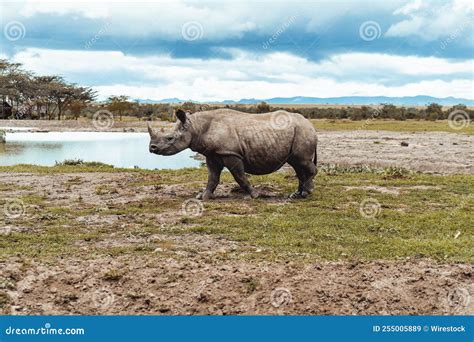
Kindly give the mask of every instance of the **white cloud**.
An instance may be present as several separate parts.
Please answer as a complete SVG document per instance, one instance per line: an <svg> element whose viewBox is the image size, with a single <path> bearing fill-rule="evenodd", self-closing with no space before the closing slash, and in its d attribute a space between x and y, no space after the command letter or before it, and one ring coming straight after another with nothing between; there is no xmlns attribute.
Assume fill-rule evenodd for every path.
<svg viewBox="0 0 474 342"><path fill-rule="evenodd" d="M5 8L4 18L9 19L21 20L21 17L30 18L47 14L62 16L66 15L106 21L110 26L110 33L119 37L133 37L158 36L163 39L180 39L182 34L182 28L185 23L192 21L198 21L203 27L202 39L217 39L227 37L240 37L246 32L251 31L271 33L283 22L286 17L296 11L296 7L284 2L268 3L241 1L237 2L225 1L214 2L192 1L133 1L107 0L97 1L84 0L42 1L29 0L18 3L10 3ZM267 9L271 4L271 11Z"/></svg>
<svg viewBox="0 0 474 342"><path fill-rule="evenodd" d="M416 0L394 11L394 15L403 15L409 17L401 21L390 26L385 35L387 37L398 37L417 36L427 41L432 41L440 38L449 36L457 32L461 29L467 31L472 29L474 14L472 2L463 0L439 1ZM468 34L468 38L472 39L472 35Z"/></svg>
<svg viewBox="0 0 474 342"><path fill-rule="evenodd" d="M23 6L19 10L20 14L25 17L31 17L36 15L47 14L62 15L73 14L80 15L86 18L94 19L107 17L109 15L108 6L106 6L112 2L88 1L68 1L70 0L62 1L40 1L30 0L25 2Z"/></svg>
<svg viewBox="0 0 474 342"><path fill-rule="evenodd" d="M318 72L324 72L333 74L348 75L370 75L374 77L388 77L392 75L407 76L438 76L462 74L468 78L473 72L473 60L461 61L450 61L445 59L433 57L404 56L375 53L347 53L334 56L318 65Z"/></svg>
<svg viewBox="0 0 474 342"><path fill-rule="evenodd" d="M191 1L177 0L173 1L147 0L138 1L122 0L71 0L53 1L25 0L27 1L7 2L9 6L2 6L4 20L20 20L48 14L58 16L69 16L75 19L85 18L106 21L110 26L110 34L119 37L156 37L173 40L181 38L183 24L192 21L197 21L203 26L202 40L242 37L247 31L271 36L291 18L297 17L290 26L299 26L302 30L310 32L323 31L336 19L348 13L356 13L360 8L369 4L372 11L376 10L388 12L395 10L399 5L399 1L336 2L329 0L321 0L317 2L259 1L240 0L236 1L229 0L213 1Z"/></svg>
<svg viewBox="0 0 474 342"><path fill-rule="evenodd" d="M85 32L89 29L96 29L95 24L108 26L107 35L119 38L147 38L174 41L183 39L182 34L183 25L188 22L198 22L202 28L201 37L202 41L218 41L233 38L240 38L249 33L271 37L287 23L298 32L305 33L325 34L336 23L343 24L339 20L344 19L344 24L359 26L361 18L389 23L398 20L386 30L385 37L419 37L427 41L432 41L455 34L462 44L472 44L473 7L470 1L462 0L435 1L421 0L406 1L398 0L376 1L337 1L323 0L303 2L275 1L224 0L220 1L191 1L179 0L171 1L149 0L134 1L128 0L82 0L42 1L36 0L8 1L2 2L2 20L6 21L17 20L23 22L28 30L41 26L44 15L51 15L70 19L71 26L67 25L65 29L74 29L78 32ZM334 40L342 38L335 35ZM357 29L352 33L357 34Z"/></svg>
<svg viewBox="0 0 474 342"><path fill-rule="evenodd" d="M189 99L201 101L218 101L226 99L237 100L244 98L262 98L302 96L315 97L362 96L414 96L420 94L443 98L448 96L452 96L472 99L472 84L471 80L435 81L425 81L393 87L388 87L378 84L354 82L338 82L328 79L318 78L309 80L306 84L286 83L273 83L253 81L244 83L231 81L217 81L213 79L197 79L192 84L178 83L155 87L145 86L135 86L119 85L94 87L103 98L113 94L127 94L133 98L150 99L159 99L177 97L183 99Z"/></svg>
<svg viewBox="0 0 474 342"><path fill-rule="evenodd" d="M372 53L350 53L335 55L320 62L315 62L287 53L272 53L264 55L257 55L239 50L228 50L234 58L205 60L194 58L177 59L166 55L147 57L130 56L116 51L80 51L36 49L30 48L16 54L13 60L24 64L25 68L41 74L63 74L70 82L80 75L81 79L103 80L96 88L102 97L114 94L125 94L132 97L158 99L170 97L199 100L221 100L228 99L300 96L312 96L325 97L351 95L374 95L399 96L430 95L440 97L453 96L467 98L472 98L473 83L472 79L473 61L453 61L432 57L401 56ZM108 79L118 79L112 86Z"/></svg>
<svg viewBox="0 0 474 342"><path fill-rule="evenodd" d="M401 14L408 15L414 11L418 10L422 7L423 3L423 0L414 0L416 1L409 2L409 3L394 11L394 14Z"/></svg>

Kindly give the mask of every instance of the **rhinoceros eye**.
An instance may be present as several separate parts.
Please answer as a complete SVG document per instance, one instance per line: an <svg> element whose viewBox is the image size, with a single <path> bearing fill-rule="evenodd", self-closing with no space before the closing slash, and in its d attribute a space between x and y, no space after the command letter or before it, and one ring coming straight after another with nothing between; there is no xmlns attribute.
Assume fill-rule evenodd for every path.
<svg viewBox="0 0 474 342"><path fill-rule="evenodd" d="M171 136L167 136L166 139L168 141L172 141L173 139L173 137Z"/></svg>

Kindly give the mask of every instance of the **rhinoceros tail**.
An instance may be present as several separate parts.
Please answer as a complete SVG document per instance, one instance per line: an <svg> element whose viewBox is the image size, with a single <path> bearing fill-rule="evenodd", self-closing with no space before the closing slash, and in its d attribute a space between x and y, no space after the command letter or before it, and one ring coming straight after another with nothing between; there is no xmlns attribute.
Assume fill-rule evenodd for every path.
<svg viewBox="0 0 474 342"><path fill-rule="evenodd" d="M316 167L317 167L317 139L316 142L314 151L313 162Z"/></svg>
<svg viewBox="0 0 474 342"><path fill-rule="evenodd" d="M314 173L315 177L318 173L317 156L317 144L315 147L313 159L313 162L315 166L315 175Z"/></svg>

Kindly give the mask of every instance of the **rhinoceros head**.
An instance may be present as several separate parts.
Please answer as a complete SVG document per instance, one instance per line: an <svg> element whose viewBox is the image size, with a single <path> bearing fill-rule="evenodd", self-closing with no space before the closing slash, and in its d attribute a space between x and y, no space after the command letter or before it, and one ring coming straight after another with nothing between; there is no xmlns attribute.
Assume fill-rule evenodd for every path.
<svg viewBox="0 0 474 342"><path fill-rule="evenodd" d="M173 155L189 147L192 137L188 116L183 110L179 109L175 113L178 119L173 129L168 131L163 130L159 131L154 130L148 123L148 130L150 137L149 152L160 155Z"/></svg>

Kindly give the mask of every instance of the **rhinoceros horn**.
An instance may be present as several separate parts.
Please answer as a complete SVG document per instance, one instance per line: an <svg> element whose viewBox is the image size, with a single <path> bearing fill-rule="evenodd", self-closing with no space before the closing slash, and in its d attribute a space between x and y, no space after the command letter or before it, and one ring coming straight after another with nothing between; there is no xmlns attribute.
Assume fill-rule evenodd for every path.
<svg viewBox="0 0 474 342"><path fill-rule="evenodd" d="M151 137L155 137L159 136L159 135L158 131L152 128L150 122L147 123L148 131ZM162 127L160 130L161 133L165 132L164 128Z"/></svg>
<svg viewBox="0 0 474 342"><path fill-rule="evenodd" d="M151 125L149 122L147 123L148 131L151 137L156 136L156 133L151 126Z"/></svg>

